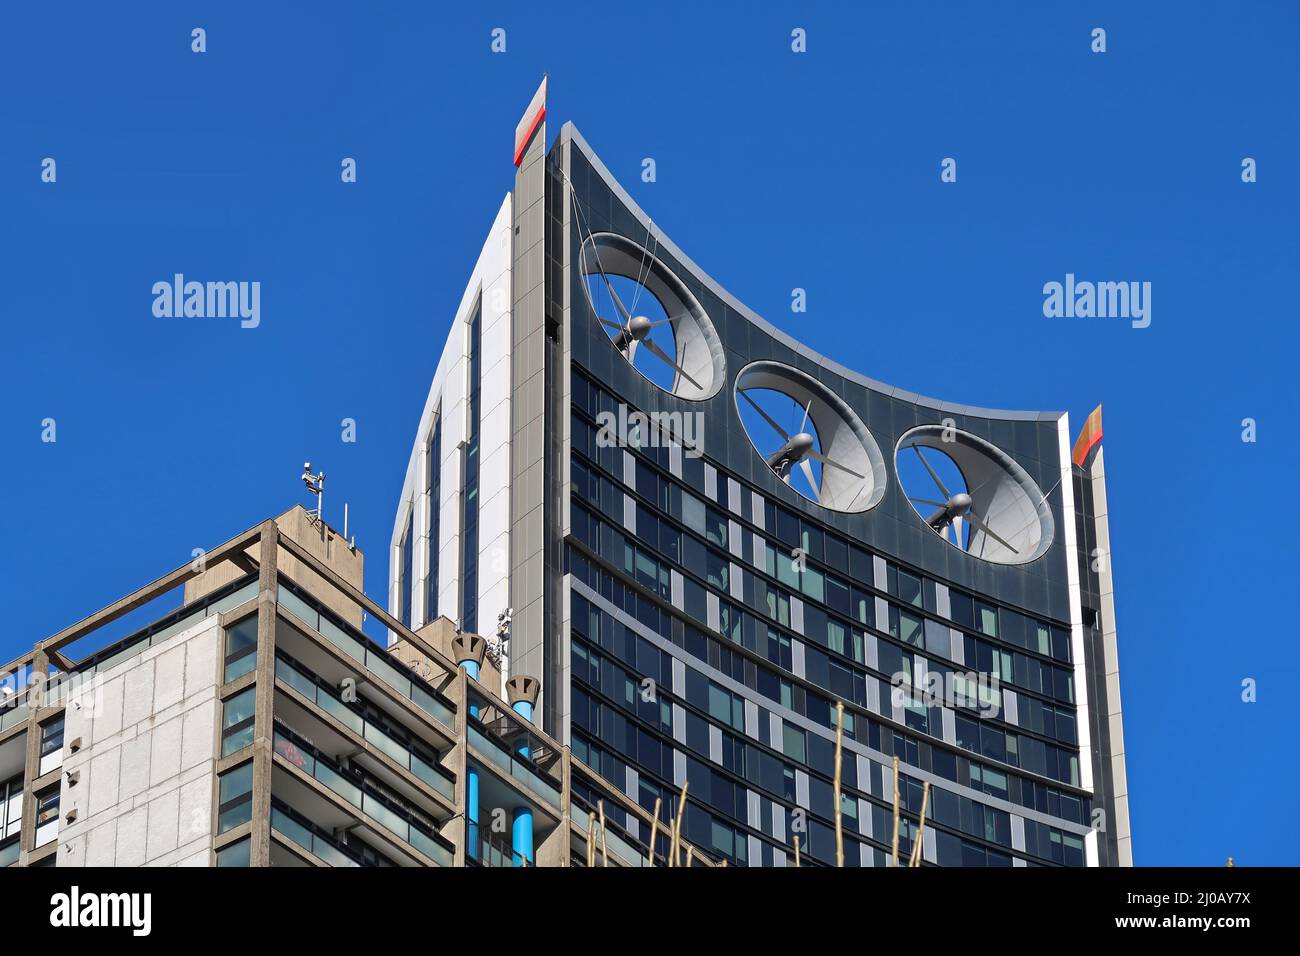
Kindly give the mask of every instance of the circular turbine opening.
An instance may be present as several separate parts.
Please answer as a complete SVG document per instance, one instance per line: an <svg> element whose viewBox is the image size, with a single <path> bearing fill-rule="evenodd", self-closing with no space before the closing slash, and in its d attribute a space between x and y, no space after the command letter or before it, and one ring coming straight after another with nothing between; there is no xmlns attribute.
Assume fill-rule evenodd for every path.
<svg viewBox="0 0 1300 956"><path fill-rule="evenodd" d="M986 441L968 433L939 425L923 425L909 431L900 439L894 459L899 484L912 507L925 524L950 545L977 558L1000 564L1022 564L1043 555L1053 542L1054 522L1045 496L1029 476L1009 455Z"/></svg>
<svg viewBox="0 0 1300 956"><path fill-rule="evenodd" d="M853 513L869 510L882 499L886 480L883 456L853 409L817 381L793 369L768 361L746 366L735 383L735 404L750 442L777 478L807 499L831 510Z"/></svg>
<svg viewBox="0 0 1300 956"><path fill-rule="evenodd" d="M615 349L645 378L663 390L682 398L701 401L717 393L725 376L722 345L704 309L677 276L651 250L627 238L608 232L594 234L582 244L579 264L588 305Z"/></svg>

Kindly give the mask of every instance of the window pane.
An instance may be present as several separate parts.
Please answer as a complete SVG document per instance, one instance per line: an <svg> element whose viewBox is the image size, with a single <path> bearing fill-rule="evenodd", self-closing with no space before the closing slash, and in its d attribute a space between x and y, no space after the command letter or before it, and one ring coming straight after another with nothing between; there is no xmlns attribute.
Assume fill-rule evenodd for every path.
<svg viewBox="0 0 1300 956"><path fill-rule="evenodd" d="M217 867L249 867L251 862L250 856L251 840L245 839L224 848L217 853Z"/></svg>
<svg viewBox="0 0 1300 956"><path fill-rule="evenodd" d="M223 729L228 728L237 723L252 716L254 712L255 689L251 687L229 699L224 702L223 717Z"/></svg>

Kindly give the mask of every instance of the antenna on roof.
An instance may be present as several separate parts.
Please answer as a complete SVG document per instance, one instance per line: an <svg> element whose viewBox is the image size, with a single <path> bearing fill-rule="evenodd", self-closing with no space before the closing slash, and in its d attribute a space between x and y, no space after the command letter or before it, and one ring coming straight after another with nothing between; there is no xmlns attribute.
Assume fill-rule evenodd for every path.
<svg viewBox="0 0 1300 956"><path fill-rule="evenodd" d="M311 462L304 462L304 470L301 477L308 491L316 496L317 500L315 510L308 513L312 518L323 523L323 489L325 477L323 470L318 475L313 475L311 471Z"/></svg>

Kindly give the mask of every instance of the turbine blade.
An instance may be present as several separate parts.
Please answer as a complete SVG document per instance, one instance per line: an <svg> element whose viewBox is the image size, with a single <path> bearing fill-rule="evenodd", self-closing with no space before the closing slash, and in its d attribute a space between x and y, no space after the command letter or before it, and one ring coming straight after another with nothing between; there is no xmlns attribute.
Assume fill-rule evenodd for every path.
<svg viewBox="0 0 1300 956"><path fill-rule="evenodd" d="M971 497L974 498L978 492L991 483L991 482L999 480L1003 476L1000 474L995 474L973 488L968 489L966 493Z"/></svg>
<svg viewBox="0 0 1300 956"><path fill-rule="evenodd" d="M607 327L621 332L625 330L625 327L616 323L599 316L597 316L599 322Z"/></svg>
<svg viewBox="0 0 1300 956"><path fill-rule="evenodd" d="M675 370L683 377L693 384L698 389L704 391L703 386L688 373L670 358L662 350L653 340L646 338L641 342L651 353L666 363Z"/></svg>
<svg viewBox="0 0 1300 956"><path fill-rule="evenodd" d="M866 480L864 476L833 460L828 458L817 451L811 450L806 455L824 465L828 465L860 479Z"/></svg>
<svg viewBox="0 0 1300 956"><path fill-rule="evenodd" d="M602 272L602 277L612 300L620 313L623 317L624 327L630 326L631 316L627 309L623 304L614 287L607 276Z"/></svg>
<svg viewBox="0 0 1300 956"><path fill-rule="evenodd" d="M754 408L767 424L775 430L784 441L789 441L790 437L787 432L760 407L755 400L751 398L745 390L737 389L738 393Z"/></svg>
<svg viewBox="0 0 1300 956"><path fill-rule="evenodd" d="M915 453L938 488L946 499L951 499L952 495L943 483L933 468L920 451L918 445L914 444L911 446Z"/></svg>
<svg viewBox="0 0 1300 956"><path fill-rule="evenodd" d="M803 419L801 422L799 430L800 433L804 432L805 428L807 424L812 402L812 398L811 397L804 411Z"/></svg>
<svg viewBox="0 0 1300 956"><path fill-rule="evenodd" d="M806 457L800 461L800 466L805 476L814 496L818 504L822 504L822 501L819 488L814 476L810 461Z"/></svg>
<svg viewBox="0 0 1300 956"><path fill-rule="evenodd" d="M990 537L1009 550L1014 554L1019 554L1018 550L990 529L977 514L973 510L968 513L968 517L973 526L984 533L986 536Z"/></svg>
<svg viewBox="0 0 1300 956"><path fill-rule="evenodd" d="M934 507L942 508L946 508L947 504L944 502L940 502L928 499L918 498L909 498L910 501Z"/></svg>

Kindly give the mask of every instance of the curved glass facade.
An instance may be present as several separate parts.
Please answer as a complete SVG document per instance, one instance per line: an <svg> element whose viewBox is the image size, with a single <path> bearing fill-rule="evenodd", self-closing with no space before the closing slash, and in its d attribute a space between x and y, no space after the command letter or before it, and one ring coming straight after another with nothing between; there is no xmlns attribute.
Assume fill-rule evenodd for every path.
<svg viewBox="0 0 1300 956"><path fill-rule="evenodd" d="M568 126L551 153L548 203L557 240L547 253L570 285L547 287L552 309L566 317L564 429L567 502L563 547L568 677L567 728L575 754L668 822L683 781L689 781L686 838L739 865L791 865L796 834L804 865L835 863L833 787L836 701L845 703L842 816L848 865L888 865L892 839L893 757L900 758L900 856L910 853L926 780L932 785L921 859L939 865L1082 865L1099 860L1087 846L1107 798L1092 781L1088 697L1088 645L1079 607L1074 487L1059 413L1009 413L969 408L912 396L837 367L761 321L698 269L637 208ZM1039 501L1016 489L1017 507L1044 522L1020 537L988 518L1005 560L986 560L942 537L903 492L891 454L862 509L848 477L837 475L839 507L822 507L814 482L828 488L833 460L806 471L813 492L791 486L789 462L799 440L758 410L788 443L770 456L747 436L737 376L755 364L817 381L795 400L822 433L812 442L833 459L836 421L863 422L870 440L837 447L894 449L921 426L952 429L1015 470L1015 489L1042 488ZM618 234L647 250L690 291L722 342L725 382L699 401L646 381L628 350L633 313L601 315L584 286L593 270L573 268L589 235ZM680 380L703 361L687 343L668 357ZM853 412L819 420L816 401ZM967 481L973 498L996 477ZM1060 529L1045 545L1042 530Z"/></svg>

